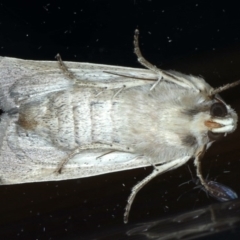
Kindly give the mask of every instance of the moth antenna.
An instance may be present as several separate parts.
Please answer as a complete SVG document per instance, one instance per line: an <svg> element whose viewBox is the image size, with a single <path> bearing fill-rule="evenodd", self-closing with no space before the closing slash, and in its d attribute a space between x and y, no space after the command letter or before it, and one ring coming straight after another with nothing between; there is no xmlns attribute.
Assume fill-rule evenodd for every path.
<svg viewBox="0 0 240 240"><path fill-rule="evenodd" d="M240 80L239 80L237 81L236 81L232 83L227 84L221 87L219 87L215 89L212 91L211 92L210 96L212 96L228 89L236 86L240 84Z"/></svg>

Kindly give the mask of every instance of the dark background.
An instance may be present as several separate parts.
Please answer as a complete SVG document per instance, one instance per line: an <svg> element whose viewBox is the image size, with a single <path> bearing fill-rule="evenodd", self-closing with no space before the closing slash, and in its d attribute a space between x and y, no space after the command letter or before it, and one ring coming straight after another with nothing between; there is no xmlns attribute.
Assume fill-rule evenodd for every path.
<svg viewBox="0 0 240 240"><path fill-rule="evenodd" d="M54 60L55 54L60 53L64 61L76 61L134 67L141 67L133 53L133 34L135 29L139 27L141 47L144 56L151 62L163 69L173 69L188 74L201 75L214 87L219 86L240 79L240 17L238 4L230 1L223 3L216 1L191 0L187 1L161 1L139 0L117 1L105 0L58 1L10 0L0 2L0 55L4 56L37 60ZM132 187L151 172L153 168L139 169L82 179L57 182L34 183L0 187L0 236L5 239L97 239L104 235L106 239L112 239L111 233L115 231L123 232L133 224L159 218L163 218L189 211L217 202L199 189L193 189L196 185L192 182L182 185L192 179L187 165L191 168L194 178L195 170L191 160L189 163L180 168L158 177L141 190L134 201L128 225L123 225L123 215L126 201ZM239 146L240 138L240 127L237 131L212 146L203 159L203 166L204 176L233 188L240 196L240 150ZM240 87L224 92L221 96L240 114ZM119 236L114 239L126 239Z"/></svg>

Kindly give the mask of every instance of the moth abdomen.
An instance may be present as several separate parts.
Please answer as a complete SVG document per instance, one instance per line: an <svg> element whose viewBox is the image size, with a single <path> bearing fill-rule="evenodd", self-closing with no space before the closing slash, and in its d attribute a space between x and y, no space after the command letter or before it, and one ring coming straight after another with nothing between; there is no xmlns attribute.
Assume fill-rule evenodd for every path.
<svg viewBox="0 0 240 240"><path fill-rule="evenodd" d="M62 91L53 94L43 101L39 101L21 106L19 112L18 125L27 131L36 133L41 137L52 143L57 147L67 150L72 150L80 146L93 143L113 143L119 141L119 139L114 132L117 130L117 123L115 123L115 115L114 110L117 106L117 102L111 100L110 96L113 96L114 91L109 90L97 96L95 89L84 88L71 91Z"/></svg>

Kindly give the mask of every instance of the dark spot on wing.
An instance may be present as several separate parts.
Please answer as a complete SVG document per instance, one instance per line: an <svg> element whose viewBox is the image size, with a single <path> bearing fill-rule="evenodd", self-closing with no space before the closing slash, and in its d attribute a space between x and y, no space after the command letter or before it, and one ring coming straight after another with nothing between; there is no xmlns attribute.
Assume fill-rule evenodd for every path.
<svg viewBox="0 0 240 240"><path fill-rule="evenodd" d="M7 112L9 115L13 115L18 113L19 111L19 109L17 108L13 108L7 111Z"/></svg>
<svg viewBox="0 0 240 240"><path fill-rule="evenodd" d="M191 116L196 115L199 111L196 109L187 109L189 110L185 110L184 113L187 115Z"/></svg>
<svg viewBox="0 0 240 240"><path fill-rule="evenodd" d="M99 101L92 101L90 104L90 106L97 105L101 105L103 103Z"/></svg>
<svg viewBox="0 0 240 240"><path fill-rule="evenodd" d="M193 146L197 144L197 138L196 140L195 136L191 135L188 135L182 139L182 143L187 146Z"/></svg>
<svg viewBox="0 0 240 240"><path fill-rule="evenodd" d="M25 114L21 113L20 115L19 113L18 125L27 130L31 130L35 129L38 124L38 122L33 119L31 119Z"/></svg>
<svg viewBox="0 0 240 240"><path fill-rule="evenodd" d="M199 107L188 109L186 109L182 112L185 114L191 116L193 116L201 112L204 112L209 111L209 106L199 106Z"/></svg>

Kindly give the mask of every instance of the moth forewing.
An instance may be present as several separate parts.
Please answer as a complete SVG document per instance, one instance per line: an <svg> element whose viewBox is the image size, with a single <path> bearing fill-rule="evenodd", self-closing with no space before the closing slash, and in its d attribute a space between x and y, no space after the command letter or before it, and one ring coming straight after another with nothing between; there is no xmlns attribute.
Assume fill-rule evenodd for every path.
<svg viewBox="0 0 240 240"><path fill-rule="evenodd" d="M149 69L141 69L85 63L63 62L58 56L58 61L54 62L24 60L4 57L0 57L0 107L4 112L1 117L0 128L0 174L1 184L13 184L29 182L61 180L79 178L149 166L154 166L153 172L134 187L128 201L123 221L128 222L128 215L134 198L139 190L157 175L181 166L190 158L194 157L200 180L206 189L210 189L201 174L200 167L200 158L208 146L221 135L236 130L237 116L233 110L217 97L217 93L228 87L214 90L204 79L172 71L164 71L157 68L143 58L138 45L138 30L135 35L134 45L138 60Z"/></svg>
<svg viewBox="0 0 240 240"><path fill-rule="evenodd" d="M71 62L66 63L69 69L76 78L74 79L69 78L61 69L57 61L35 61L4 57L0 57L1 87L0 92L1 108L4 112L10 109L20 101L23 100L31 102L33 98L44 95L64 90L68 90L72 87L85 86L107 89L117 89L123 86L127 88L150 83L156 81L157 75L148 70L114 66L96 64ZM5 101L10 102L14 102L9 107Z"/></svg>

